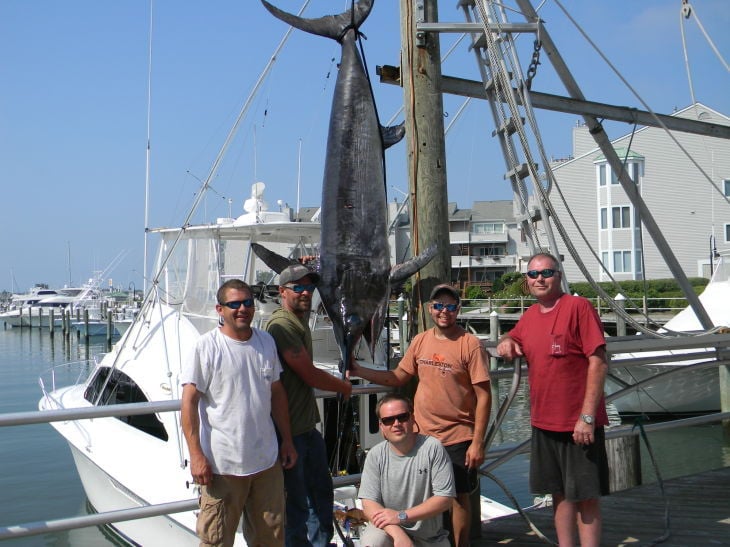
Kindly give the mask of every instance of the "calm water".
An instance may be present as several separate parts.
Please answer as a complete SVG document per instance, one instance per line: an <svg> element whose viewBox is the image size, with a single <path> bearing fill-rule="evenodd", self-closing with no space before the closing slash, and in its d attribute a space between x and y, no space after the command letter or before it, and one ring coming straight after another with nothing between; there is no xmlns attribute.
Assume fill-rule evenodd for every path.
<svg viewBox="0 0 730 547"><path fill-rule="evenodd" d="M86 513L86 500L67 445L49 424L0 428L0 526L70 517ZM52 366L86 359L105 350L100 342L87 347L73 336L67 344L58 333L53 340L46 331L23 329L3 329L0 322L0 413L35 411L41 394L37 379ZM721 427L712 425L651 434L650 439L663 479L730 465L730 441L724 438ZM51 534L3 542L9 546L93 546L116 545L95 527L66 533ZM522 504L530 503L532 498L527 489L527 457L521 456L498 468L494 474L503 481ZM504 429L496 442L516 442L529 436L529 416L526 405L526 391L523 387L518 396L518 402L509 412ZM482 478L482 489L485 494L505 504L509 500L492 481ZM656 480L645 451L642 447L643 478L646 483ZM508 386L503 382L502 389L505 394Z"/></svg>

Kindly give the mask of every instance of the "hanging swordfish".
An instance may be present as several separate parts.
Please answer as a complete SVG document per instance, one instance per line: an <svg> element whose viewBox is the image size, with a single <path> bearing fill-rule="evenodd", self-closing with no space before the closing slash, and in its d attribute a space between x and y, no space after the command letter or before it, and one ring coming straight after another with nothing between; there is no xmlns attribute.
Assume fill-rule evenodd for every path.
<svg viewBox="0 0 730 547"><path fill-rule="evenodd" d="M317 287L330 320L346 368L361 337L367 338L372 356L385 321L391 283L402 282L428 262L435 253L435 248L430 248L421 255L391 269L387 229L384 150L404 137L403 125L385 128L380 125L369 81L357 48L358 30L371 11L373 0L361 0L345 13L313 19L305 19L282 11L264 0L260 0L274 16L298 29L336 40L341 44L342 52L331 111L322 191L320 256L316 268L320 277ZM254 251L277 273L293 262L254 244Z"/></svg>

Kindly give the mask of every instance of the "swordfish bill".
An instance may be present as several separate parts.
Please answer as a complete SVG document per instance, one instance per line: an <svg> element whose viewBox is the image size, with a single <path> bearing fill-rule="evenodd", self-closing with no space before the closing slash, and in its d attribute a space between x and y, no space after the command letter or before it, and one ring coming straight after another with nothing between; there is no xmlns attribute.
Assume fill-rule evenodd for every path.
<svg viewBox="0 0 730 547"><path fill-rule="evenodd" d="M342 51L331 111L321 201L321 234L318 289L331 322L345 368L350 363L353 352L361 337L365 336L373 356L375 345L384 325L390 289L390 255L387 234L387 207L385 185L384 149L403 138L403 125L383 129L379 122L370 84L357 48L358 29L372 10L372 0L360 0L349 10L341 14L307 20L285 12L262 0L263 5L276 17L298 29L336 40L341 46Z"/></svg>

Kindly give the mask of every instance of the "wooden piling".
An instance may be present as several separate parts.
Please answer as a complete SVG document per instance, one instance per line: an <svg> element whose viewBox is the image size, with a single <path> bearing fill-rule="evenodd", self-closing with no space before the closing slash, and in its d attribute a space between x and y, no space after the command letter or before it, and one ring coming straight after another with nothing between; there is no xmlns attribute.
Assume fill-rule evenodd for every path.
<svg viewBox="0 0 730 547"><path fill-rule="evenodd" d="M609 467L609 478L610 492L616 492L630 488L642 484L639 438L633 434L629 436L609 439L606 440L606 449Z"/></svg>

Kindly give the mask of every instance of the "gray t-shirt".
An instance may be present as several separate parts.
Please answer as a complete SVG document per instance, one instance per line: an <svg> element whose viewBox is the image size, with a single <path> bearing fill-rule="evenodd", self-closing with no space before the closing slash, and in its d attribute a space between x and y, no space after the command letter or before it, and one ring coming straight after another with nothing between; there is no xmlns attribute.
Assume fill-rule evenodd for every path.
<svg viewBox="0 0 730 547"><path fill-rule="evenodd" d="M433 496L442 496L455 497L456 493L454 484L452 463L445 449L435 438L419 434L413 448L409 454L401 456L394 452L387 441L382 442L372 448L368 453L364 464L358 498L371 500L391 509L404 510L422 503ZM448 536L448 532L443 528L443 518L439 515L422 521L410 522L403 529L412 537L427 541L436 541Z"/></svg>

